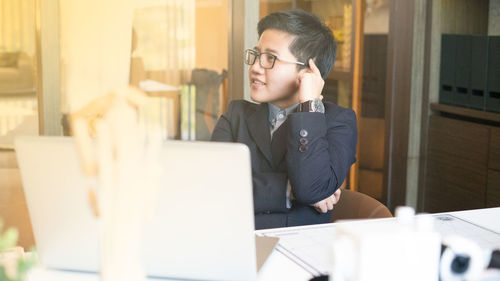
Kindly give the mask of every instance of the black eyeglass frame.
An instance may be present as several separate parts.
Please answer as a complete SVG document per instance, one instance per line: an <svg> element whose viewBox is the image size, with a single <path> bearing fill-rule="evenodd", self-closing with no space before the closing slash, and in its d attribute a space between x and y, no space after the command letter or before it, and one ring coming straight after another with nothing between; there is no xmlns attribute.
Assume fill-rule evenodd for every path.
<svg viewBox="0 0 500 281"><path fill-rule="evenodd" d="M306 64L302 62L285 59L270 53L264 52L260 53L255 50L251 49L247 49L244 53L244 63L248 65L253 65L257 59L258 57L259 59L259 64L262 68L267 69L271 69L274 67L276 60L282 61L285 62L292 63L304 66L306 66ZM263 54L268 55L272 57L273 57L273 61L270 67L267 67L263 66L263 64L261 60L262 56L261 55ZM252 53L254 55L253 57L253 61L251 62L247 62L247 59L248 53Z"/></svg>

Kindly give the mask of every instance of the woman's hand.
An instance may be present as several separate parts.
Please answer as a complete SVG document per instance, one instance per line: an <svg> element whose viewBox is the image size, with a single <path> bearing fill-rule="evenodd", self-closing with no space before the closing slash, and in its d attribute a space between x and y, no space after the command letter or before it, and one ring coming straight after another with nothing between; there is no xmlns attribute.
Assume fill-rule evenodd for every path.
<svg viewBox="0 0 500 281"><path fill-rule="evenodd" d="M329 197L322 200L316 203L311 205L312 206L319 212L321 213L325 213L328 211L333 209L335 204L339 201L341 193L341 189L339 187L334 193L334 194Z"/></svg>
<svg viewBox="0 0 500 281"><path fill-rule="evenodd" d="M323 79L319 70L312 59L309 59L309 68L304 69L300 71L298 76L299 90L299 102L301 103L305 102L309 100L313 100L317 98L322 99L323 97L321 94L325 83Z"/></svg>

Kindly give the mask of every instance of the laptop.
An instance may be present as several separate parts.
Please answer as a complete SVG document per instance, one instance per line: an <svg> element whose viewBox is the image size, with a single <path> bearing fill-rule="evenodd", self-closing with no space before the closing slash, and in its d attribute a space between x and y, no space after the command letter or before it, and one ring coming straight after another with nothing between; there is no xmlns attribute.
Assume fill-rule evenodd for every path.
<svg viewBox="0 0 500 281"><path fill-rule="evenodd" d="M250 157L248 149L245 145L233 143L221 143L168 141L163 144L161 151L162 177L157 199L157 203L152 220L145 225L142 260L145 272L149 277L204 280L255 280L257 276ZM88 201L87 188L90 180L83 176L74 141L71 137L20 137L15 140L15 147L36 244L42 264L48 268L75 271L98 272L100 265L98 242L98 220L93 215Z"/></svg>

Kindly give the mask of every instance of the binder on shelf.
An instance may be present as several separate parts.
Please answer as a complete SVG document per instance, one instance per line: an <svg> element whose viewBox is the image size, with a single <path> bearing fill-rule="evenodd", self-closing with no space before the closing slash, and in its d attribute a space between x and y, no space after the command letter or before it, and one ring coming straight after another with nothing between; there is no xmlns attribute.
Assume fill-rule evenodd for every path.
<svg viewBox="0 0 500 281"><path fill-rule="evenodd" d="M469 106L470 85L471 63L471 36L467 35L455 35L455 90L453 96L453 104L458 106L467 107Z"/></svg>
<svg viewBox="0 0 500 281"><path fill-rule="evenodd" d="M489 36L488 65L488 87L486 97L486 110L494 112L500 112L500 36Z"/></svg>
<svg viewBox="0 0 500 281"><path fill-rule="evenodd" d="M453 98L455 90L455 64L456 42L456 35L443 34L442 37L441 56L440 79L439 102L443 104L453 104Z"/></svg>
<svg viewBox="0 0 500 281"><path fill-rule="evenodd" d="M488 36L471 36L471 56L470 54L471 62L470 85L470 90L469 103L470 107L474 109L485 110L485 98L487 87L488 59L488 43L489 41Z"/></svg>

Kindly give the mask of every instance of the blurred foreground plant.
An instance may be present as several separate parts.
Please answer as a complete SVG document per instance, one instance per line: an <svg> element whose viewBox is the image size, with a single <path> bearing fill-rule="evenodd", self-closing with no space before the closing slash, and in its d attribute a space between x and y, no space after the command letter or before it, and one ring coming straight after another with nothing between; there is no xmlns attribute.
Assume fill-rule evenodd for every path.
<svg viewBox="0 0 500 281"><path fill-rule="evenodd" d="M24 255L24 250L20 247L16 247L19 234L16 228L9 228L4 231L4 223L0 218L0 281L24 281L27 273L36 263L34 256L32 255L26 258Z"/></svg>

